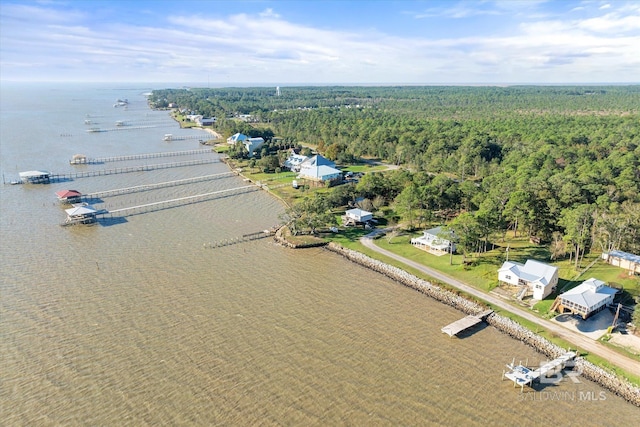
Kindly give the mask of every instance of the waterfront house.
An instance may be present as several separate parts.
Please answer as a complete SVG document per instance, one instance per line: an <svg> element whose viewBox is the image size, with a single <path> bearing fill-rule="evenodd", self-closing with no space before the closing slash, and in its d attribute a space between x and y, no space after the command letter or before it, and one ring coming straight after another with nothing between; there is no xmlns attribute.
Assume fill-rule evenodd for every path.
<svg viewBox="0 0 640 427"><path fill-rule="evenodd" d="M206 118L202 116L200 116L194 121L200 126L210 126L214 125L217 121L217 117Z"/></svg>
<svg viewBox="0 0 640 427"><path fill-rule="evenodd" d="M358 208L354 208L346 211L343 217L343 223L346 225L352 225L365 224L373 220L373 213Z"/></svg>
<svg viewBox="0 0 640 427"><path fill-rule="evenodd" d="M56 191L56 196L61 203L71 204L80 202L81 200L82 194L75 190L62 190L57 192Z"/></svg>
<svg viewBox="0 0 640 427"><path fill-rule="evenodd" d="M498 278L499 282L511 285L524 287L518 295L519 299L523 298L527 292L532 292L534 300L541 300L553 292L556 288L558 281L558 268L535 260L528 260L523 264L516 262L506 261L498 271Z"/></svg>
<svg viewBox="0 0 640 427"><path fill-rule="evenodd" d="M590 278L574 288L558 296L554 305L560 313L568 312L579 315L584 319L608 306L613 303L617 290L607 286L604 282L594 278Z"/></svg>
<svg viewBox="0 0 640 427"><path fill-rule="evenodd" d="M49 183L51 175L49 171L35 170L31 171L19 172L20 179L22 183L27 183L31 184L38 183Z"/></svg>
<svg viewBox="0 0 640 427"><path fill-rule="evenodd" d="M455 238L455 233L451 230L445 232L441 226L440 226L423 231L423 235L419 237L413 238L410 241L412 245L420 249L439 254L447 253L456 251Z"/></svg>
<svg viewBox="0 0 640 427"><path fill-rule="evenodd" d="M341 182L342 178L342 172L335 168L335 164L327 159L320 155L316 155L303 161L300 165L300 170L298 178L308 180L318 184L323 184L327 182L333 184Z"/></svg>
<svg viewBox="0 0 640 427"><path fill-rule="evenodd" d="M629 274L640 274L640 256L634 254L616 250L605 253L602 254L602 258L606 260L610 264L628 270Z"/></svg>
<svg viewBox="0 0 640 427"><path fill-rule="evenodd" d="M304 161L308 159L308 157L303 155L298 154L297 155L293 149L290 152L289 157L284 161L283 166L294 172L300 172L300 166Z"/></svg>
<svg viewBox="0 0 640 427"><path fill-rule="evenodd" d="M244 142L245 148L247 149L249 157L253 156L255 151L259 149L263 145L265 141L262 137L253 137L246 140Z"/></svg>

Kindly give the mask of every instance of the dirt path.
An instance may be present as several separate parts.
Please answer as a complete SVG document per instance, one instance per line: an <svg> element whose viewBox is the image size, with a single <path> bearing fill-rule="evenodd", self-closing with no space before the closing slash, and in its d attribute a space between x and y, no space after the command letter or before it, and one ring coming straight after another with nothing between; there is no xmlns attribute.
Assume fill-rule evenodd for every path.
<svg viewBox="0 0 640 427"><path fill-rule="evenodd" d="M438 271L383 249L376 245L372 238L379 230L361 238L361 243L366 247L418 270L440 281L456 288L498 307L528 320L542 327L547 331L555 333L557 336L578 347L579 350L600 356L616 366L640 378L640 363L630 358L618 353L599 342L567 329L548 320L540 318L530 312L514 306L499 298L486 293Z"/></svg>

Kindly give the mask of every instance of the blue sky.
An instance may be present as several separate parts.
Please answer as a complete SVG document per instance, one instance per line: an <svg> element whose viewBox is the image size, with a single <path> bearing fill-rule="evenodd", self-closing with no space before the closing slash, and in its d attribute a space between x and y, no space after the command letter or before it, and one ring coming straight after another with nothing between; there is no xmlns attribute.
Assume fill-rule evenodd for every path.
<svg viewBox="0 0 640 427"><path fill-rule="evenodd" d="M380 0L330 1L298 0L254 1L146 1L52 0L32 1L1 0L0 5L0 81L141 82L208 83L212 85L242 84L423 84L613 83L640 82L640 1L501 0L489 1L388 1Z"/></svg>

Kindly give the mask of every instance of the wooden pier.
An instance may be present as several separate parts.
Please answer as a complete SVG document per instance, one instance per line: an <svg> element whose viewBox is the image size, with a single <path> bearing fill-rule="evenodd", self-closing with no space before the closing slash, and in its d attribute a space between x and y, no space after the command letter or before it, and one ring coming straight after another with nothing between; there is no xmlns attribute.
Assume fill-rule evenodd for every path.
<svg viewBox="0 0 640 427"><path fill-rule="evenodd" d="M218 157L214 159L202 159L179 162L156 164L143 165L119 168L108 169L61 174L50 174L48 181L42 181L45 183L68 181L79 178L102 176L127 173L149 171L160 169L172 168L199 165L217 163L221 161Z"/></svg>
<svg viewBox="0 0 640 427"><path fill-rule="evenodd" d="M248 185L224 190L190 196L168 200L129 207L108 211L103 211L97 215L114 217L115 216L130 216L175 207L211 200L216 198L245 193L261 189L254 185Z"/></svg>
<svg viewBox="0 0 640 427"><path fill-rule="evenodd" d="M275 226L270 229L263 230L263 231L246 234L239 237L232 238L220 240L216 242L205 243L203 246L205 248L213 249L241 243L270 237L274 236L278 228L279 227Z"/></svg>
<svg viewBox="0 0 640 427"><path fill-rule="evenodd" d="M189 184L211 180L237 175L233 172L224 172L222 173L214 174L196 177L150 184L96 192L81 195L81 199L93 199L135 193L176 186Z"/></svg>
<svg viewBox="0 0 640 427"><path fill-rule="evenodd" d="M210 135L190 135L178 136L171 134L165 134L163 138L163 140L168 142L171 141L197 140L198 140L215 139L213 138L206 138Z"/></svg>
<svg viewBox="0 0 640 427"><path fill-rule="evenodd" d="M83 157L75 157L70 160L70 164L74 165L95 164L100 164L110 162L128 161L133 160L167 157L172 157L190 155L195 155L215 153L215 151L208 149L197 149L195 150L191 150L167 152L146 153L142 154L127 155L108 157L91 158Z"/></svg>
<svg viewBox="0 0 640 427"><path fill-rule="evenodd" d="M454 322L442 328L441 331L448 334L451 337L480 323L488 316L494 311L488 310L476 315L469 315L464 318Z"/></svg>

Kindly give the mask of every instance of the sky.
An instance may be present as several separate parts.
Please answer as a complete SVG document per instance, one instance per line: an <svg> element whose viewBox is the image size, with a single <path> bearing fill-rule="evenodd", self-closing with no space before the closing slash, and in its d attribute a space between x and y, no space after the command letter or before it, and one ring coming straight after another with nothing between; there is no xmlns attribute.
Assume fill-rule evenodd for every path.
<svg viewBox="0 0 640 427"><path fill-rule="evenodd" d="M0 0L0 81L39 82L197 82L213 86L237 84L277 85L314 84L534 84L640 83L640 0L616 0L602 1L542 0L408 1L374 0L328 1L312 0L230 1L98 0Z"/></svg>

